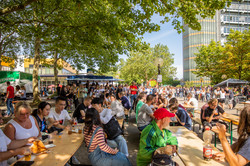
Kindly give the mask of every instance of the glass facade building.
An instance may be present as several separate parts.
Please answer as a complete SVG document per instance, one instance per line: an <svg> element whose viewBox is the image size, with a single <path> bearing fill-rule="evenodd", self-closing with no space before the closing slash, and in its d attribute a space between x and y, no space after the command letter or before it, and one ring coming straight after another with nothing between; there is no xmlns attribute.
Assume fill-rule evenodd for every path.
<svg viewBox="0 0 250 166"><path fill-rule="evenodd" d="M196 84L200 84L201 82L199 77L192 73L192 71L195 71L196 65L194 59L196 58L195 53L197 53L200 47L204 45L208 45L212 40L216 41L221 41L222 45L226 42L226 37L229 35L230 29L241 31L249 29L250 21L250 0L243 0L241 1L233 1L230 6L216 12L216 15L212 18L208 18L202 19L204 18L198 16L198 19L201 25L201 30L199 31L193 30L185 24L184 25L185 32L183 34L183 76L184 81L190 81ZM210 83L209 78L203 78L203 83Z"/></svg>

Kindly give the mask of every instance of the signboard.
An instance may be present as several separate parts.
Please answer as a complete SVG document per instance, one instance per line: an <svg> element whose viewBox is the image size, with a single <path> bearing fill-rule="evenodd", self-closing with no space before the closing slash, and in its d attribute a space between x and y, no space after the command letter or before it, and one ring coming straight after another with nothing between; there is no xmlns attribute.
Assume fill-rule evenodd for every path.
<svg viewBox="0 0 250 166"><path fill-rule="evenodd" d="M157 78L157 82L162 82L162 75L158 75Z"/></svg>

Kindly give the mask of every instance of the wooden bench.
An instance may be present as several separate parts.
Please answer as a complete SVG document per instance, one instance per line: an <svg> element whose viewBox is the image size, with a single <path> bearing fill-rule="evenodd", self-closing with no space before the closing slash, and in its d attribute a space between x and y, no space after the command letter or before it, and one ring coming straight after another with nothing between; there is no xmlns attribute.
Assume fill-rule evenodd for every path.
<svg viewBox="0 0 250 166"><path fill-rule="evenodd" d="M117 120L121 128L124 129L124 119L122 118L121 118L117 119Z"/></svg>
<svg viewBox="0 0 250 166"><path fill-rule="evenodd" d="M213 129L210 131L214 132L214 145L216 148L216 144L217 134L219 134L218 130L217 129ZM226 137L230 137L231 135L230 134L226 132Z"/></svg>
<svg viewBox="0 0 250 166"><path fill-rule="evenodd" d="M195 124L199 124L199 131L201 129L202 123L200 118L196 118L194 117L192 118L191 118L193 122L193 130L194 132L194 128Z"/></svg>

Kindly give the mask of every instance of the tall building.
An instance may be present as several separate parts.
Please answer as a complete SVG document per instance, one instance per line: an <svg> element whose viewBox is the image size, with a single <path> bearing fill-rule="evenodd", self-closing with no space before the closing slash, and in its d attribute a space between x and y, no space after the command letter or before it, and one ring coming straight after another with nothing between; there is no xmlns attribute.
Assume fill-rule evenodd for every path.
<svg viewBox="0 0 250 166"><path fill-rule="evenodd" d="M184 81L190 81L196 84L201 84L201 79L191 72L195 71L196 65L194 59L196 58L195 53L198 53L199 48L204 45L208 45L212 40L217 41L221 41L222 45L226 42L226 38L229 34L231 29L235 30L242 31L249 29L250 23L250 0L243 0L241 1L233 1L230 6L216 12L216 15L212 18L208 18L202 19L204 18L198 16L198 20L201 25L201 31L197 31L193 30L187 26L189 25L184 24L185 31L183 34L183 73ZM210 82L209 78L203 78L203 83L208 83Z"/></svg>

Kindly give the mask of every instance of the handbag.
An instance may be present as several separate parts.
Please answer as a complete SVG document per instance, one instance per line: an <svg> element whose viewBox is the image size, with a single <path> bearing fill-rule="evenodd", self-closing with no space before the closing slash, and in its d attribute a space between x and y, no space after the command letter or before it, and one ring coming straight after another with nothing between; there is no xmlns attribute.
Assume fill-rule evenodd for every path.
<svg viewBox="0 0 250 166"><path fill-rule="evenodd" d="M172 160L172 157L166 154L155 154L157 155L153 155L152 162L152 166L178 166L178 164Z"/></svg>
<svg viewBox="0 0 250 166"><path fill-rule="evenodd" d="M104 130L107 135L107 139L112 140L119 136L119 135L123 134L123 132L118 122L115 118L114 116L113 116L108 123L104 125Z"/></svg>

